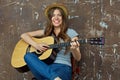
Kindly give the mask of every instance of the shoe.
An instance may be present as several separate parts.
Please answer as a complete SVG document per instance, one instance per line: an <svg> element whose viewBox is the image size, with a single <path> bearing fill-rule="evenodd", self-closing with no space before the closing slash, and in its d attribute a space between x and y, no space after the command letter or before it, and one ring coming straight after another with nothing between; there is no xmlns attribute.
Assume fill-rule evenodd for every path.
<svg viewBox="0 0 120 80"><path fill-rule="evenodd" d="M63 80L61 78L57 77L53 80Z"/></svg>
<svg viewBox="0 0 120 80"><path fill-rule="evenodd" d="M32 79L33 80L37 80L34 76Z"/></svg>

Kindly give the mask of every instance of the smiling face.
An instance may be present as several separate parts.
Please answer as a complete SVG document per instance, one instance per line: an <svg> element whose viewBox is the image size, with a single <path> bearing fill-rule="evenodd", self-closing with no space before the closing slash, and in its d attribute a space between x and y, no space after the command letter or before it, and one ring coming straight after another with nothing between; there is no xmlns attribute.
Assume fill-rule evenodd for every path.
<svg viewBox="0 0 120 80"><path fill-rule="evenodd" d="M55 9L52 16L51 20L54 27L60 27L62 23L62 16L61 12L57 9Z"/></svg>
<svg viewBox="0 0 120 80"><path fill-rule="evenodd" d="M55 31L56 31L57 34L60 34L59 38L60 37L64 39L63 34L66 35L66 32L68 28L67 24L68 26L68 20L67 16L62 8L58 7L54 7L50 9L49 9L47 13L47 22L46 26L47 24L45 31L45 35L48 36L52 34L54 30Z"/></svg>

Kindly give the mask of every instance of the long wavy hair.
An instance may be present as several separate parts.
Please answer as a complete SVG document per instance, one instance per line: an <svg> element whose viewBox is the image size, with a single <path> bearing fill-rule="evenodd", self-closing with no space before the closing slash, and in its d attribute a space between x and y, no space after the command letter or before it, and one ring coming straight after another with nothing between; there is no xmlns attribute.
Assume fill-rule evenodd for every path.
<svg viewBox="0 0 120 80"><path fill-rule="evenodd" d="M59 41L60 38L64 40L65 42L70 41L70 39L68 35L66 33L68 29L68 16L66 16L64 12L61 8L57 7L54 7L52 8L48 11L48 15L47 22L44 35L46 36L50 36L50 35L54 34L54 27L52 23L51 19L53 15L53 13L56 9L59 10L62 16L62 23L60 29L61 27L60 32L57 37Z"/></svg>

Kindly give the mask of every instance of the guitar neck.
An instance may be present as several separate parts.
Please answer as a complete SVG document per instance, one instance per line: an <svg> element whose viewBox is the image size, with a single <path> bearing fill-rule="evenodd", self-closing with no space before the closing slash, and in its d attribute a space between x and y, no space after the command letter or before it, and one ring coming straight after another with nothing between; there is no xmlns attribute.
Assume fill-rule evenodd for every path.
<svg viewBox="0 0 120 80"><path fill-rule="evenodd" d="M65 42L63 43L53 44L49 45L51 49L52 48L57 48L70 46L70 43L72 42ZM78 40L79 43L87 43L89 41L86 39L82 39L84 40Z"/></svg>
<svg viewBox="0 0 120 80"><path fill-rule="evenodd" d="M105 41L106 40L102 37L98 37L100 38L91 38L78 40L78 41L80 44L87 43L91 44L92 45L104 45ZM63 43L53 44L49 45L51 49L52 48L57 48L70 46L70 43L72 42L67 42Z"/></svg>

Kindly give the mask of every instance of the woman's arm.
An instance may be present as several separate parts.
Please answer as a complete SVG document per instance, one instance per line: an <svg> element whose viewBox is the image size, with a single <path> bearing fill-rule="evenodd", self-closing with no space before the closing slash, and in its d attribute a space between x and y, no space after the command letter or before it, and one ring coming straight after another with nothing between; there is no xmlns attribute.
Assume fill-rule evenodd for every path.
<svg viewBox="0 0 120 80"><path fill-rule="evenodd" d="M72 38L73 43L72 41L71 43L71 45L70 49L74 58L76 59L74 60L80 61L81 57L81 53L79 47L80 45L78 41L77 42L78 38L79 37L76 37Z"/></svg>
<svg viewBox="0 0 120 80"><path fill-rule="evenodd" d="M27 32L22 34L21 37L23 40L35 48L40 51L45 51L47 49L44 47L42 46L48 46L44 44L39 44L32 40L32 37L36 37L43 36L44 32L43 30L36 30L38 31Z"/></svg>

